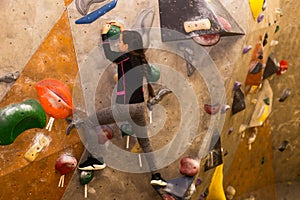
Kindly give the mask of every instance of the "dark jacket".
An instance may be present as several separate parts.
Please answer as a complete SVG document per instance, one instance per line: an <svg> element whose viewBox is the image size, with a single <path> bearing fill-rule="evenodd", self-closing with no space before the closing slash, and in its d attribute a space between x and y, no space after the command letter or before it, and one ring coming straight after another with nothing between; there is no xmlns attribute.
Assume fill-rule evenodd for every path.
<svg viewBox="0 0 300 200"><path fill-rule="evenodd" d="M127 53L120 52L116 52L111 50L110 45L108 41L108 34L102 34L103 47L106 58L114 62L118 65L118 75L117 92L117 96L116 103L121 104L131 104L144 102L143 85L143 81L144 71L143 64L140 58L137 56Z"/></svg>

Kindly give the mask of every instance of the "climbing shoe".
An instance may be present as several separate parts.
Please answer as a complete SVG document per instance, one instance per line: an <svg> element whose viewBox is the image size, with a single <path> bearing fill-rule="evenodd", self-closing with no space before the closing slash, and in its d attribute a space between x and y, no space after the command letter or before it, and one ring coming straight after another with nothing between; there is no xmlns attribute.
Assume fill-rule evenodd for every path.
<svg viewBox="0 0 300 200"><path fill-rule="evenodd" d="M152 174L152 178L150 184L153 185L162 186L166 186L167 184L167 182L162 178L160 173L154 173L156 174Z"/></svg>
<svg viewBox="0 0 300 200"><path fill-rule="evenodd" d="M100 170L105 168L106 166L106 164L104 162L92 157L88 157L88 159L82 163L80 165L79 163L78 169L83 170Z"/></svg>

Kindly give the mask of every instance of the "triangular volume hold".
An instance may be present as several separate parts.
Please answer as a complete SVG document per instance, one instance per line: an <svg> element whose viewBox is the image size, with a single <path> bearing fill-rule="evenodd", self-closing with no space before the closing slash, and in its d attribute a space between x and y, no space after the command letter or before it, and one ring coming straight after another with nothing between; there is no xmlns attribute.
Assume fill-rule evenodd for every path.
<svg viewBox="0 0 300 200"><path fill-rule="evenodd" d="M221 3L217 0L215 0L208 2L205 0L196 0L192 1L180 0L159 0L160 21L160 25L162 29L161 34L163 42L170 41L186 39L198 36L205 35L214 35L212 34L229 35L244 34L243 30L239 26L228 12Z"/></svg>

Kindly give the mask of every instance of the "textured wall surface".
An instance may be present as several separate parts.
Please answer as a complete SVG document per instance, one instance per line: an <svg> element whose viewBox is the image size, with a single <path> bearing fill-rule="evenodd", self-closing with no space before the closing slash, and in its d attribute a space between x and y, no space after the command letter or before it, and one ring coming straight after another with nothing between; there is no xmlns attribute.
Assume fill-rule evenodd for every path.
<svg viewBox="0 0 300 200"><path fill-rule="evenodd" d="M254 45L268 32L268 42L264 49L264 63L272 52L279 61L285 58L289 63L288 73L270 78L269 82L273 91L273 101L272 112L264 125L258 128L256 139L250 150L247 142L254 130L249 128L243 137L239 130L241 124L248 124L255 107L252 101L258 97L258 93L248 94L246 98L247 109L232 116L230 111L222 115L218 115L217 119L226 120L220 131L224 157L224 187L231 185L237 190L236 199L244 199L252 195L257 199L270 199L294 200L300 196L296 191L299 187L299 150L300 116L298 80L299 74L299 30L298 15L299 1L295 0L267 1L267 8L264 12L266 18L259 24L253 19L247 0L220 0L228 12L244 31L245 35L222 37L218 44L210 47L203 47L197 52L201 56L211 56L208 60L214 62L226 89L226 104L231 105L233 101L233 86L235 81L241 82L243 90L253 49L246 54L241 54L245 45ZM29 98L38 98L34 87L35 83L45 78L56 78L64 82L75 95L74 102L78 109L92 112L94 107L101 108L110 105L111 95L114 85L113 77L116 66L104 59L102 50L99 46L101 26L108 20L118 20L128 28L134 26L141 10L151 7L154 11L153 28L159 27L158 0L119 1L117 7L90 25L80 25L73 23L82 16L77 12L74 1L69 0L61 1L11 1L5 0L0 2L0 13L1 27L0 76L17 71L22 72L20 78L14 83L0 83L0 107ZM71 152L79 160L83 161L87 155L75 130L68 137L64 134L67 123L63 120L55 120L53 131L33 129L23 133L10 146L0 146L0 166L1 186L0 199L83 199L83 186L78 182L79 174L78 170L66 177L66 185L63 189L57 187L60 174L54 169L55 159L62 153ZM132 199L160 199L149 183L150 173L137 174L122 172L108 166L105 170L95 173L95 177L89 185L88 193L89 199L121 200ZM213 118L204 111L203 104L212 101L210 94L211 89L205 82L205 74L197 73L187 78L184 60L172 53L162 50L148 50L146 54L149 61L163 65L170 66L182 76L189 86L181 89L193 88L199 108L199 126L197 130L198 136L191 142L191 146L182 155L198 156L201 148L208 145L204 139ZM169 143L178 129L182 112L179 107L181 103L189 105L187 100L180 102L176 95L168 95L155 109L153 113L154 121L153 130L163 127L158 134L152 137L154 147L159 148ZM23 157L37 132L42 132L52 139L49 147L42 152L34 162L29 162ZM170 179L180 177L179 169L180 156L170 165L160 170L165 179ZM201 171L199 177L202 181L192 199L197 199L209 185L214 169L205 172ZM178 87L175 76L162 70L162 77L155 88L167 81ZM124 148L126 140L120 136L117 126L112 125L116 135L111 141L120 148ZM153 30L149 46L163 48L165 45L157 41L160 35L159 31ZM278 102L284 88L290 88L292 92L285 102ZM284 152L278 150L284 140L290 142ZM103 3L91 5L90 12L100 7ZM278 40L279 44L275 47L270 45L271 40ZM279 17L276 8L282 8L283 16ZM129 147L134 146L136 140L132 139ZM276 25L280 25L280 30L275 34ZM233 132L228 134L232 127ZM178 96L184 96L184 92Z"/></svg>

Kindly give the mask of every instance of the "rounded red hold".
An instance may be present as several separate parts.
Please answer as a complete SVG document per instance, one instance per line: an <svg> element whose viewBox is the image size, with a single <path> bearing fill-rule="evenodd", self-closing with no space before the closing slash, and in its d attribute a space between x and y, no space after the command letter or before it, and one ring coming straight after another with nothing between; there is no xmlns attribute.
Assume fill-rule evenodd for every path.
<svg viewBox="0 0 300 200"><path fill-rule="evenodd" d="M187 176L193 176L197 174L199 172L200 164L198 161L190 157L184 157L181 159L180 166L180 173Z"/></svg>
<svg viewBox="0 0 300 200"><path fill-rule="evenodd" d="M220 39L220 35L218 34L209 34L205 35L202 35L194 37L193 38L194 41L199 44L204 46L208 46L215 45Z"/></svg>
<svg viewBox="0 0 300 200"><path fill-rule="evenodd" d="M55 169L60 172L61 175L64 175L72 171L76 168L77 164L77 159L74 157L68 154L62 154L56 161L55 165Z"/></svg>

